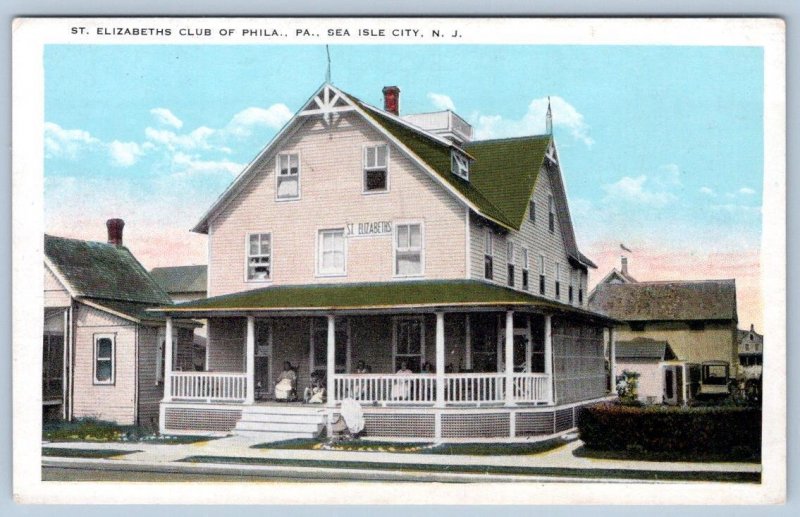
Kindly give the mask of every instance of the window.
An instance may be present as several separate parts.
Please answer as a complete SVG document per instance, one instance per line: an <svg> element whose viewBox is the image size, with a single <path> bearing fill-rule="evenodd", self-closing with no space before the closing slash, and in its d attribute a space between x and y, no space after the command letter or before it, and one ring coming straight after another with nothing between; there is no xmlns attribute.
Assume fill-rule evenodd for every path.
<svg viewBox="0 0 800 517"><path fill-rule="evenodd" d="M417 276L423 274L423 242L422 225L418 223L413 224L396 224L395 247L395 276Z"/></svg>
<svg viewBox="0 0 800 517"><path fill-rule="evenodd" d="M289 154L279 154L277 161L277 199L282 200L299 198L300 194L300 186L299 182L300 170L299 154L295 153Z"/></svg>
<svg viewBox="0 0 800 517"><path fill-rule="evenodd" d="M327 366L327 319L323 318L315 318L311 320L311 339L310 344L311 350L309 356L311 359L310 372L325 370ZM335 321L335 371L338 373L344 373L346 369L348 340L348 323L346 319L337 318Z"/></svg>
<svg viewBox="0 0 800 517"><path fill-rule="evenodd" d="M364 192L380 192L388 190L388 147L385 143L381 145L370 146L364 147Z"/></svg>
<svg viewBox="0 0 800 517"><path fill-rule="evenodd" d="M514 243L508 240L507 247L507 260L508 286L514 287L515 283L515 269L514 271L515 254Z"/></svg>
<svg viewBox="0 0 800 517"><path fill-rule="evenodd" d="M535 201L531 200L529 203L529 219L534 225L536 221L536 205Z"/></svg>
<svg viewBox="0 0 800 517"><path fill-rule="evenodd" d="M493 240L492 231L487 227L485 237L485 258L484 262L485 268L485 278L490 280L493 279Z"/></svg>
<svg viewBox="0 0 800 517"><path fill-rule="evenodd" d="M394 372L398 371L404 363L408 369L414 372L421 372L424 354L424 324L422 318L399 318L394 320L394 340L395 344L394 357Z"/></svg>
<svg viewBox="0 0 800 517"><path fill-rule="evenodd" d="M568 290L568 301L571 305L572 304L574 300L573 287L572 285L569 285Z"/></svg>
<svg viewBox="0 0 800 517"><path fill-rule="evenodd" d="M115 380L114 372L115 344L115 334L94 334L94 384L114 384Z"/></svg>
<svg viewBox="0 0 800 517"><path fill-rule="evenodd" d="M452 173L464 179L469 180L469 162L467 158L456 151L451 151L451 167Z"/></svg>
<svg viewBox="0 0 800 517"><path fill-rule="evenodd" d="M578 302L581 306L583 303L583 289L581 288L579 288L578 293Z"/></svg>
<svg viewBox="0 0 800 517"><path fill-rule="evenodd" d="M704 364L702 367L702 380L703 384L714 385L726 385L728 382L728 364Z"/></svg>
<svg viewBox="0 0 800 517"><path fill-rule="evenodd" d="M545 283L546 279L545 274L545 260L544 255L540 255L539 260L540 265L539 270L539 290L541 295L544 295L546 286Z"/></svg>
<svg viewBox="0 0 800 517"><path fill-rule="evenodd" d="M317 273L322 276L331 275L346 275L346 250L344 233L344 229L331 229L329 230L320 230L318 236L318 244L317 248L318 252Z"/></svg>
<svg viewBox="0 0 800 517"><path fill-rule="evenodd" d="M271 280L271 233L262 233L258 234L248 234L247 264L247 281L267 281Z"/></svg>
<svg viewBox="0 0 800 517"><path fill-rule="evenodd" d="M529 266L528 251L526 248L522 248L521 252L522 254L522 290L529 290Z"/></svg>
<svg viewBox="0 0 800 517"><path fill-rule="evenodd" d="M554 200L552 194L548 199L549 209L549 230L552 234L554 232L555 222L555 213Z"/></svg>
<svg viewBox="0 0 800 517"><path fill-rule="evenodd" d="M557 299L560 298L560 280L561 276L560 263L556 263L555 266L555 296Z"/></svg>

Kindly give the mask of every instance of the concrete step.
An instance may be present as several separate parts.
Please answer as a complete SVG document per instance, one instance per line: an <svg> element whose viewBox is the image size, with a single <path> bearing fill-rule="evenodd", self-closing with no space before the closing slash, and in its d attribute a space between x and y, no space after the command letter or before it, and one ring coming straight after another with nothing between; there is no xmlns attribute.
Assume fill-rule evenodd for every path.
<svg viewBox="0 0 800 517"><path fill-rule="evenodd" d="M322 423L270 422L254 422L241 420L236 425L234 431L244 430L249 431L263 431L289 433L319 433L324 425Z"/></svg>
<svg viewBox="0 0 800 517"><path fill-rule="evenodd" d="M266 442L280 441L294 439L313 439L317 437L319 433L314 433L298 432L288 433L277 431L273 432L267 431L239 430L235 430L234 434L238 436L262 440Z"/></svg>
<svg viewBox="0 0 800 517"><path fill-rule="evenodd" d="M257 422L270 422L293 423L325 423L325 414L272 414L248 412L243 412L241 419L241 421Z"/></svg>

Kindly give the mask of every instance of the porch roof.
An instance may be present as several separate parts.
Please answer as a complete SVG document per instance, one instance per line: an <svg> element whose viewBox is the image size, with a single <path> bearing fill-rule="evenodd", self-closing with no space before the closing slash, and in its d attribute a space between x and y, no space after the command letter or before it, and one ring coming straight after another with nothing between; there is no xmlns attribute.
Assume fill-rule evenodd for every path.
<svg viewBox="0 0 800 517"><path fill-rule="evenodd" d="M476 280L433 280L429 281L404 281L388 282L275 286L241 292L152 309L167 315L178 316L184 314L188 317L210 317L255 312L298 313L353 312L367 312L399 310L415 310L500 308L543 310L555 313L567 313L612 323L616 321L591 311L502 286Z"/></svg>

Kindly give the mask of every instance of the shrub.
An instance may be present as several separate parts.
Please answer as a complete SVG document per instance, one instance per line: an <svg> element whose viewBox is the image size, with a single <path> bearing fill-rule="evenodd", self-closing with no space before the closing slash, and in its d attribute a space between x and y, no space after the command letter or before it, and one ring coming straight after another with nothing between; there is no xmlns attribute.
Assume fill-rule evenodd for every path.
<svg viewBox="0 0 800 517"><path fill-rule="evenodd" d="M687 408L660 406L634 407L611 403L602 403L583 408L579 414L578 427L581 439L589 449L612 451L635 451L708 454L730 454L735 451L742 453L747 450L760 455L761 429L761 409L745 407L691 407Z"/></svg>

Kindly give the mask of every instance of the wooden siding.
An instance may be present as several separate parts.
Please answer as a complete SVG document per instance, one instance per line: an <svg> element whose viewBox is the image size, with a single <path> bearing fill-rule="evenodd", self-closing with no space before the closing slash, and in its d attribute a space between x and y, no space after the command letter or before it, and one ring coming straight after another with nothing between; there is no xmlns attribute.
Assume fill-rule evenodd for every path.
<svg viewBox="0 0 800 517"><path fill-rule="evenodd" d="M46 265L44 268L44 307L69 307L72 298L66 289L50 270Z"/></svg>
<svg viewBox="0 0 800 517"><path fill-rule="evenodd" d="M337 282L384 281L393 279L393 242L390 236L347 239L347 275L343 277L316 277L316 242L318 229L343 228L346 223L381 221L420 221L424 223L424 279L462 278L466 277L465 250L465 207L394 148L390 149L389 172L389 193L363 194L363 146L368 143L382 143L387 141L356 115L347 115L341 119L336 129L326 130L318 120L309 121L281 147L280 152L300 152L300 180L301 199L293 201L275 201L275 159L270 160L238 196L211 221L209 227L209 297L260 287L271 284L245 281L245 242L247 233L272 233L273 262L272 285Z"/></svg>
<svg viewBox="0 0 800 517"><path fill-rule="evenodd" d="M552 318L552 342L556 393L555 399L557 404L567 404L606 396L606 369L604 355L604 335L601 327L575 322L563 317Z"/></svg>
<svg viewBox="0 0 800 517"><path fill-rule="evenodd" d="M470 219L470 233L471 277L475 279L485 279L484 266L486 231L493 231L494 246L493 253L493 283L508 286L507 264L507 244L509 240L514 243L515 253L514 289L522 290L523 248L528 249L529 279L529 292L539 295L539 255L545 255L545 292L544 296L555 299L555 262L561 263L561 283L559 300L564 303L568 303L568 291L571 277L574 278L573 305L579 305L578 298L579 285L583 290L583 306L586 306L588 297L586 290L587 276L569 263L558 217L555 217L554 233L549 231L548 212L549 197L552 193L550 174L558 174L558 171L548 172L547 167L542 167L537 180L532 197L536 206L536 222L530 221L529 206L519 231L504 231L487 224L485 220L473 214Z"/></svg>
<svg viewBox="0 0 800 517"><path fill-rule="evenodd" d="M115 422L121 425L134 425L136 418L136 358L137 324L84 305L79 304L74 312L75 322L75 340L73 414L75 418L90 417ZM94 334L115 334L115 383L111 385L97 385L93 384Z"/></svg>
<svg viewBox="0 0 800 517"><path fill-rule="evenodd" d="M632 331L627 325L615 327L617 341L626 341L644 337L656 340L668 342L678 360L695 363L713 360L727 361L731 366L731 376L735 375L739 361L736 339L736 323L732 321L719 323L707 322L704 330L690 330L686 322L649 322L645 324L645 331Z"/></svg>
<svg viewBox="0 0 800 517"><path fill-rule="evenodd" d="M623 371L629 371L636 372L640 374L638 381L638 399L646 403L650 397L654 398L656 403L661 403L663 399L663 374L660 363L657 359L618 359L616 363L615 377L622 375Z"/></svg>
<svg viewBox="0 0 800 517"><path fill-rule="evenodd" d="M139 369L138 396L138 425L158 429L159 404L163 396L163 382L157 382L157 359L159 352L158 340L159 336L159 327L140 327L138 337Z"/></svg>

